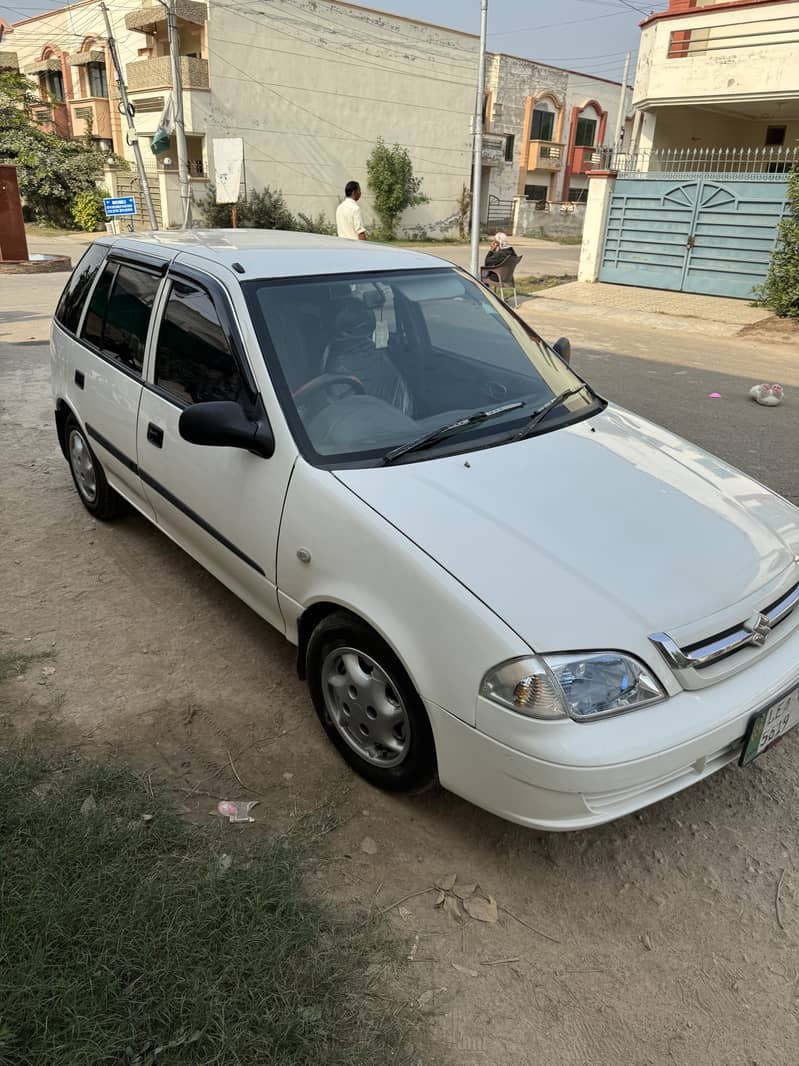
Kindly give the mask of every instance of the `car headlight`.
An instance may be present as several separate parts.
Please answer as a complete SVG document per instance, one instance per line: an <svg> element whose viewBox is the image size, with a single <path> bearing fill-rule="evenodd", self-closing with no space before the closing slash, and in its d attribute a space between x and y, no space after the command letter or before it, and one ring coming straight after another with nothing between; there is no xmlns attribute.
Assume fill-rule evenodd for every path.
<svg viewBox="0 0 799 1066"><path fill-rule="evenodd" d="M646 706L665 699L666 694L654 675L643 663L624 653L608 651L589 653L555 654L510 660L489 671L481 682L480 695L526 716L547 720L570 718L576 721L591 721Z"/></svg>

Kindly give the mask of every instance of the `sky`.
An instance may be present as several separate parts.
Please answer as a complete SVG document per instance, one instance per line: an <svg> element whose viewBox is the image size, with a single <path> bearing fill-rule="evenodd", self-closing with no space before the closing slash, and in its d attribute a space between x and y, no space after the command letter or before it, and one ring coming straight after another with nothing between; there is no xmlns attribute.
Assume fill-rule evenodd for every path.
<svg viewBox="0 0 799 1066"><path fill-rule="evenodd" d="M638 22L650 11L666 9L666 0L650 5L647 0L558 0L553 4L535 0L488 0L488 48L546 62L615 80L621 80L626 50L633 53L629 81L633 80L639 36ZM480 0L368 0L362 5L478 34L480 25ZM0 16L12 22L60 6L59 0L0 0Z"/></svg>
<svg viewBox="0 0 799 1066"><path fill-rule="evenodd" d="M646 0L557 0L554 4L533 0L488 0L488 48L618 80L622 77L626 50L632 51L629 82L633 77L640 34L639 23L650 11L666 9L667 0L650 5ZM480 0L368 0L367 6L476 33L480 30Z"/></svg>

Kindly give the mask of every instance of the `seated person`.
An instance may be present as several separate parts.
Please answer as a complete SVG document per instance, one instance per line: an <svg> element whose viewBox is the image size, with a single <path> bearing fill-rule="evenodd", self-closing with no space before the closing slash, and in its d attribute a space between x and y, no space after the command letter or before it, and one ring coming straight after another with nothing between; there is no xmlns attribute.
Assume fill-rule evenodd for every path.
<svg viewBox="0 0 799 1066"><path fill-rule="evenodd" d="M481 281L499 283L499 277L491 268L500 266L505 263L508 259L516 256L515 250L510 243L506 234L502 232L498 232L491 243L489 251L486 256L484 267L481 273Z"/></svg>
<svg viewBox="0 0 799 1066"><path fill-rule="evenodd" d="M323 358L323 371L330 373L341 373L353 376L361 382L367 394L381 399L405 413L409 413L412 405L408 388L403 378L386 352L377 348L374 342L376 319L373 310L359 299L353 298L343 301L334 323L334 338Z"/></svg>

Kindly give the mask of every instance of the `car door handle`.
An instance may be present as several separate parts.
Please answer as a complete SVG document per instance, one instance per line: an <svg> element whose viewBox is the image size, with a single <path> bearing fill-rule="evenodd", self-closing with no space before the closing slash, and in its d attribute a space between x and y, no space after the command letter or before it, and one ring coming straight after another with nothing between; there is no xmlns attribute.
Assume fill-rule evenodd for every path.
<svg viewBox="0 0 799 1066"><path fill-rule="evenodd" d="M84 374L81 370L76 370L74 376L74 380L77 387L84 390L85 380Z"/></svg>
<svg viewBox="0 0 799 1066"><path fill-rule="evenodd" d="M156 447L161 448L163 444L164 434L163 429L149 422L147 429L147 440Z"/></svg>

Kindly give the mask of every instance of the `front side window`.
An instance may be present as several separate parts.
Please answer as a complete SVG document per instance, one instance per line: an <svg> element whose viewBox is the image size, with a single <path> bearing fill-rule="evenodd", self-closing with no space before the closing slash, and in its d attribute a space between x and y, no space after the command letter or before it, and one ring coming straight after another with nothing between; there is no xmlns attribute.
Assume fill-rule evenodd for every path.
<svg viewBox="0 0 799 1066"><path fill-rule="evenodd" d="M106 71L104 65L97 63L90 63L87 68L88 70L89 95L93 97L108 98L108 91Z"/></svg>
<svg viewBox="0 0 799 1066"><path fill-rule="evenodd" d="M55 318L63 328L72 333L77 332L81 314L88 292L105 258L107 248L96 244L89 247L75 268L63 292L55 313Z"/></svg>
<svg viewBox="0 0 799 1066"><path fill-rule="evenodd" d="M63 77L60 72L49 71L46 76L45 85L47 93L56 103L63 103L65 99Z"/></svg>
<svg viewBox="0 0 799 1066"><path fill-rule="evenodd" d="M595 141L597 126L596 119L580 118L577 121L575 135L575 146L580 147L591 147L595 145Z"/></svg>
<svg viewBox="0 0 799 1066"><path fill-rule="evenodd" d="M531 132L531 139L549 141L553 140L554 121L555 117L554 113L540 108L536 108L533 113Z"/></svg>
<svg viewBox="0 0 799 1066"><path fill-rule="evenodd" d="M147 335L152 308L160 282L158 275L123 264L109 262L95 287L85 318L82 336L104 354L130 370L141 374Z"/></svg>
<svg viewBox="0 0 799 1066"><path fill-rule="evenodd" d="M452 438L450 444L467 449L505 440L540 406L581 381L483 286L455 269L444 268L350 276L247 282L244 288L261 346L285 411L300 446L309 459L325 465L378 462L392 449L477 412L504 409ZM563 419L578 417L595 403L584 394L569 399L546 429Z"/></svg>
<svg viewBox="0 0 799 1066"><path fill-rule="evenodd" d="M176 401L182 404L224 400L241 402L247 391L211 298L202 288L180 281L173 281L170 293L160 326L156 349L154 383Z"/></svg>

